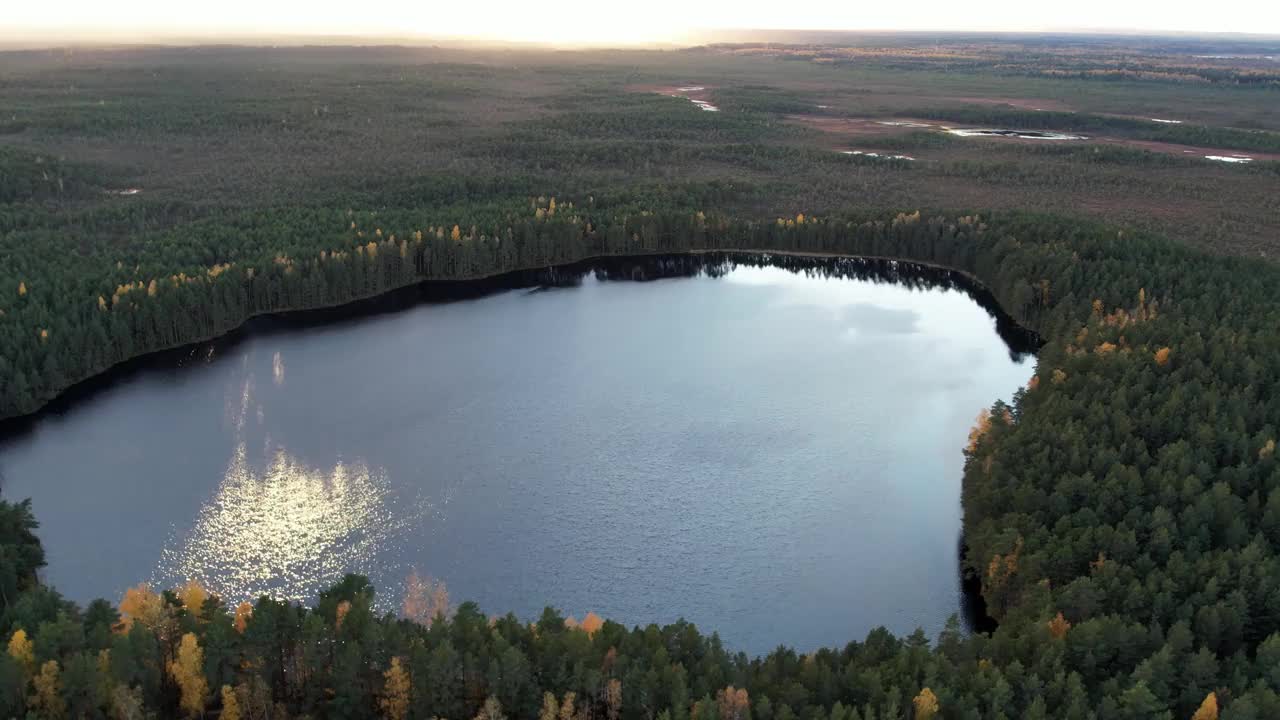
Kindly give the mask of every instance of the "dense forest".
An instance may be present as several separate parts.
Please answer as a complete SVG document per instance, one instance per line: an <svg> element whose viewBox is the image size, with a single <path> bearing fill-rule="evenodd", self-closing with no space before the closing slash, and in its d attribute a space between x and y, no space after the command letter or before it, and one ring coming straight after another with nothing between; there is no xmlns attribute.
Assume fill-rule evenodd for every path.
<svg viewBox="0 0 1280 720"><path fill-rule="evenodd" d="M967 446L963 496L967 572L977 579L998 628L991 634L961 632L957 624L936 639L875 631L863 640L804 654L783 647L759 659L733 653L687 624L629 629L592 617L574 624L550 609L535 621L486 617L472 603L451 607L438 585L412 584L399 616L373 614L368 581L351 576L308 608L263 598L233 609L194 585L159 594L137 587L116 607L100 600L80 609L35 580L42 561L32 507L4 503L2 630L10 640L0 663L2 712L47 717L165 717L220 713L220 717L735 718L1267 718L1280 714L1280 473L1274 455L1279 413L1279 273L1267 264L1210 256L1149 236L1043 215L932 217L914 213L874 218L801 216L751 222L694 214L638 214L611 225L587 211L592 201L546 201L527 207L521 228L421 219L392 217L333 214L364 246L307 257L298 248L246 273L238 263L195 280L120 289L84 317L126 318L117 332L175 332L161 305L204 311L205 332L254 303L338 300L374 291L416 273L458 278L591 255L743 248L897 257L952 267L980 279L1009 312L1044 338L1037 372L1027 388L978 419Z"/></svg>

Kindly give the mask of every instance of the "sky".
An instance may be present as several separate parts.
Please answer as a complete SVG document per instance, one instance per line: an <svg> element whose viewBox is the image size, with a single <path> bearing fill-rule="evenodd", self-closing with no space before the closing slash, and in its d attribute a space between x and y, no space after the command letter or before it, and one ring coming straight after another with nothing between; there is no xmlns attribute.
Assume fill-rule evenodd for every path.
<svg viewBox="0 0 1280 720"><path fill-rule="evenodd" d="M560 0L546 3L521 0L51 0L6 0L0 23L0 35L10 40L103 37L129 41L169 36L202 37L257 34L424 37L466 37L475 39L599 45L682 41L698 30L733 29L1032 31L1071 30L1280 33L1280 2L1273 0L1037 0L791 0L643 0L639 3L604 0Z"/></svg>

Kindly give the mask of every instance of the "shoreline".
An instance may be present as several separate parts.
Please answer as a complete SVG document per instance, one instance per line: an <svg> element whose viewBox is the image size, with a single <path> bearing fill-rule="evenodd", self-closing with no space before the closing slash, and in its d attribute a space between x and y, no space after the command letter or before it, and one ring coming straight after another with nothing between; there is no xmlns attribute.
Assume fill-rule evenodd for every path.
<svg viewBox="0 0 1280 720"><path fill-rule="evenodd" d="M1041 342L1038 334L1020 323L1002 307L990 288L972 273L940 264L897 257L849 253L749 248L710 248L679 251L656 251L588 256L556 265L527 266L498 272L452 278L428 278L373 294L338 303L276 309L250 313L225 331L184 342L151 349L120 361L73 381L30 411L11 415L0 415L0 438L33 424L46 415L66 411L79 399L103 389L117 376L128 373L164 357L220 341L237 342L240 336L255 331L251 327L256 321L277 322L285 326L314 327L391 312L397 312L419 304L473 299L502 291L552 284L544 281L547 273L577 272L581 276L602 263L704 257L718 255L766 259L773 257L836 261L865 261L943 273L964 280L965 290L983 296L974 298L996 319L999 328L1016 331L1024 335L1025 344L1038 346Z"/></svg>

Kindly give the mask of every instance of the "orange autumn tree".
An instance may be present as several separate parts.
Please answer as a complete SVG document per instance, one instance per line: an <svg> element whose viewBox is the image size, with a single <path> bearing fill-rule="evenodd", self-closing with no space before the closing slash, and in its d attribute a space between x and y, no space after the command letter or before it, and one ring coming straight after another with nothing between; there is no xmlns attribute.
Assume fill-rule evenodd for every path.
<svg viewBox="0 0 1280 720"><path fill-rule="evenodd" d="M404 597L402 601L402 616L419 624L429 627L437 617L449 617L451 613L450 600L447 588L443 581L436 580L428 576L422 577L415 567L406 580Z"/></svg>
<svg viewBox="0 0 1280 720"><path fill-rule="evenodd" d="M1060 640L1064 638L1071 627L1071 623L1065 619L1063 613L1059 611L1054 618L1047 623L1050 634L1056 639Z"/></svg>
<svg viewBox="0 0 1280 720"><path fill-rule="evenodd" d="M989 409L983 409L978 415L968 437L968 449L971 453L975 451L980 440L989 432L991 425L991 414Z"/></svg>
<svg viewBox="0 0 1280 720"><path fill-rule="evenodd" d="M603 619L593 612L589 611L583 620L580 627L590 636L602 628L604 623Z"/></svg>
<svg viewBox="0 0 1280 720"><path fill-rule="evenodd" d="M1205 698L1200 706L1192 717L1192 720L1218 720L1219 714L1219 709L1216 697L1216 693L1210 692Z"/></svg>
<svg viewBox="0 0 1280 720"><path fill-rule="evenodd" d="M1171 352L1170 347L1163 347L1155 352L1154 359L1157 364L1162 367L1168 364Z"/></svg>
<svg viewBox="0 0 1280 720"><path fill-rule="evenodd" d="M162 597L151 589L148 584L143 583L134 587L127 589L119 607L121 618L118 628L121 632L126 633L130 630L134 622L139 622L150 628L154 628L162 623L167 614Z"/></svg>
<svg viewBox="0 0 1280 720"><path fill-rule="evenodd" d="M991 410L984 408L978 415L973 426L969 432L967 450L971 453L975 452L979 443L990 431L992 427L994 416ZM1004 407L999 416L1005 425L1012 425L1013 419L1011 411L1008 407Z"/></svg>
<svg viewBox="0 0 1280 720"><path fill-rule="evenodd" d="M748 720L750 703L746 688L736 689L731 685L717 692L716 700L721 720Z"/></svg>
<svg viewBox="0 0 1280 720"><path fill-rule="evenodd" d="M253 613L253 607L248 601L243 601L235 608L234 627L238 633L243 634Z"/></svg>

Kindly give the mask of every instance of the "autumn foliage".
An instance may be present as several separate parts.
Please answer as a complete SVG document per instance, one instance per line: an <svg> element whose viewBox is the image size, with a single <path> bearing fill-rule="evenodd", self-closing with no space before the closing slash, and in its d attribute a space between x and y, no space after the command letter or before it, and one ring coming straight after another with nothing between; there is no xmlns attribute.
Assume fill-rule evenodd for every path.
<svg viewBox="0 0 1280 720"><path fill-rule="evenodd" d="M236 607L233 622L233 626L237 632L243 634L253 613L253 608L251 604L246 601L243 601Z"/></svg>
<svg viewBox="0 0 1280 720"><path fill-rule="evenodd" d="M411 696L411 683L409 675L403 668L399 657L393 657L390 662L390 667L384 672L384 686L379 705L383 713L383 717L389 720L405 720L408 715Z"/></svg>
<svg viewBox="0 0 1280 720"><path fill-rule="evenodd" d="M421 576L415 567L406 580L404 596L402 600L401 615L405 618L429 627L437 617L448 618L451 612L450 599L445 582Z"/></svg>
<svg viewBox="0 0 1280 720"><path fill-rule="evenodd" d="M181 692L180 706L188 714L194 716L201 714L204 707L208 686L204 673L203 652L194 633L186 633L181 640L176 658L170 663L168 670Z"/></svg>
<svg viewBox="0 0 1280 720"><path fill-rule="evenodd" d="M34 677L32 681L35 692L32 704L39 710L39 717L51 720L57 720L66 716L66 703L62 695L62 682L59 664L56 660L48 660L41 667L39 674Z"/></svg>
<svg viewBox="0 0 1280 720"><path fill-rule="evenodd" d="M18 629L13 634L8 644L7 652L24 672L31 673L35 666L34 645L23 629Z"/></svg>
<svg viewBox="0 0 1280 720"><path fill-rule="evenodd" d="M750 703L748 693L745 688L736 688L731 685L717 692L716 700L719 708L721 720L748 720Z"/></svg>
<svg viewBox="0 0 1280 720"><path fill-rule="evenodd" d="M1066 620L1062 612L1058 612L1055 617L1047 623L1050 634L1056 639L1060 640L1065 638L1068 631L1071 627L1071 623Z"/></svg>
<svg viewBox="0 0 1280 720"><path fill-rule="evenodd" d="M192 614L197 616L202 613L204 604L209 597L208 592L197 582L191 579L178 593L179 597L187 611Z"/></svg>
<svg viewBox="0 0 1280 720"><path fill-rule="evenodd" d="M974 452L982 438L989 432L991 425L991 414L989 410L985 409L978 414L974 425L969 432L968 441L968 448L969 452Z"/></svg>
<svg viewBox="0 0 1280 720"><path fill-rule="evenodd" d="M233 688L228 685L223 685L221 689L221 700L222 708L219 716L219 720L241 720L241 715L238 698Z"/></svg>
<svg viewBox="0 0 1280 720"><path fill-rule="evenodd" d="M603 627L604 621L600 616L593 612L588 612L581 624L581 629L585 631L588 635L592 635Z"/></svg>
<svg viewBox="0 0 1280 720"><path fill-rule="evenodd" d="M913 700L913 706L915 711L914 720L930 720L936 716L940 710L939 702L933 691L929 688L925 686Z"/></svg>
<svg viewBox="0 0 1280 720"><path fill-rule="evenodd" d="M153 628L159 625L164 619L167 613L160 595L152 590L148 584L144 583L127 589L119 607L121 617L119 630L127 633L134 623L138 622L149 628Z"/></svg>
<svg viewBox="0 0 1280 720"><path fill-rule="evenodd" d="M1191 720L1218 720L1219 714L1219 710L1216 693L1210 692L1205 698L1193 716Z"/></svg>
<svg viewBox="0 0 1280 720"><path fill-rule="evenodd" d="M993 422L992 410L983 409L978 415L973 426L969 432L967 450L971 453L975 452L982 439L990 432ZM1014 419L1011 412L1007 407L1002 410L1000 418L1005 425L1011 425Z"/></svg>

